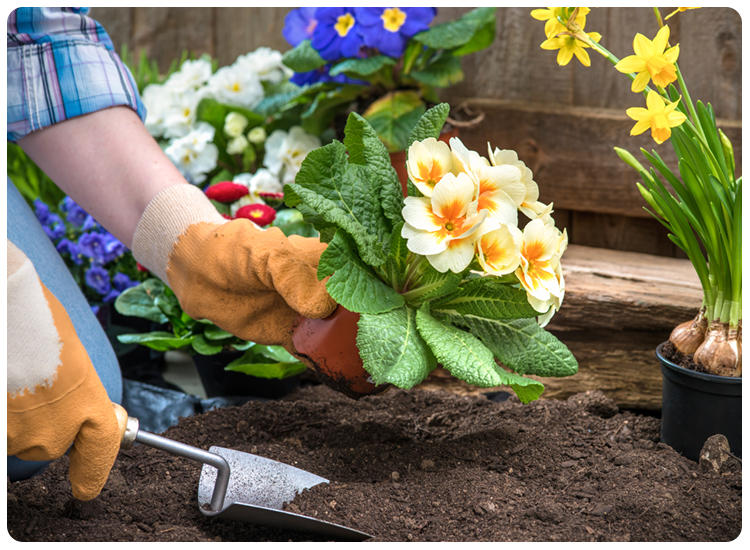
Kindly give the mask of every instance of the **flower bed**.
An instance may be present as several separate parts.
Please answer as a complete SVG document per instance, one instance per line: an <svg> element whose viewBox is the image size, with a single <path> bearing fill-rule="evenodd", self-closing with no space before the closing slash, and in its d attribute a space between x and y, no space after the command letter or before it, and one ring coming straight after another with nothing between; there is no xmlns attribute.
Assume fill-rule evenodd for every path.
<svg viewBox="0 0 750 550"><path fill-rule="evenodd" d="M369 532L378 541L722 541L735 539L741 531L741 464L728 456L718 472L703 469L659 442L659 419L619 410L599 392L575 395L566 401L541 400L524 406L514 397L500 404L483 397L462 397L443 392L391 390L383 395L354 401L319 385L274 402L254 402L183 419L164 435L203 448L218 445L278 460L331 479L331 485L314 488L296 499L290 509ZM7 528L13 539L26 541L321 541L320 537L226 520L210 520L199 512L196 497L200 465L150 448L138 446L120 455L99 499L85 503L71 499L65 458L37 478L8 484Z"/></svg>

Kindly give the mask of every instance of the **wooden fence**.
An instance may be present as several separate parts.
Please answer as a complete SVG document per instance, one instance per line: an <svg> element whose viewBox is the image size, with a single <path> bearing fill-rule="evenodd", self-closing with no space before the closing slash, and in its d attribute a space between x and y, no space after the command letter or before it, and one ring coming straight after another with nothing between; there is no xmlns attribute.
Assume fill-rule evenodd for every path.
<svg viewBox="0 0 750 550"><path fill-rule="evenodd" d="M641 146L651 150L656 146L648 134L631 138L628 133L634 122L625 115L625 108L642 105L642 98L630 92L630 81L592 51L592 67L585 68L575 59L564 68L557 65L555 52L541 50L544 24L529 17L531 8L498 8L496 41L489 49L463 58L464 81L440 94L455 107L464 101L472 110L485 112L483 123L462 131L461 136L469 148L485 152L488 141L495 147L514 149L533 171L544 202L554 202L557 226L567 228L572 244L677 257L685 257L667 237L661 225L643 210L644 202L636 187L637 175L619 160L612 147L620 146L636 153ZM92 8L92 16L104 25L117 47L124 44L137 52L142 49L165 69L184 49L217 57L221 65L231 64L238 56L263 45L283 51L290 48L281 35L287 8L112 8ZM693 98L711 102L723 129L737 149L738 173L741 173L741 77L741 16L732 8L705 8L684 12L669 20L672 44L680 43L680 64ZM594 8L588 17L586 30L601 32L603 44L619 58L632 54L632 41L637 31L653 39L658 27L650 8ZM440 8L437 21L449 20L471 8ZM671 147L667 143L657 149L669 162L675 163ZM664 16L673 8L661 8Z"/></svg>

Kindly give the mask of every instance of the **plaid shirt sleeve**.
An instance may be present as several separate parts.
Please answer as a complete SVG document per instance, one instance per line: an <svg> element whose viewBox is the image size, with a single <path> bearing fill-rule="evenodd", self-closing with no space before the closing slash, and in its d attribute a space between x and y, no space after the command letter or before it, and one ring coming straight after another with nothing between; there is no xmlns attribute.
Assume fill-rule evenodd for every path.
<svg viewBox="0 0 750 550"><path fill-rule="evenodd" d="M131 73L116 54L110 38L100 24L88 16L89 8L17 8L8 16L7 41L7 139L14 142L34 131L67 119L118 105L130 106L145 121L146 111Z"/></svg>

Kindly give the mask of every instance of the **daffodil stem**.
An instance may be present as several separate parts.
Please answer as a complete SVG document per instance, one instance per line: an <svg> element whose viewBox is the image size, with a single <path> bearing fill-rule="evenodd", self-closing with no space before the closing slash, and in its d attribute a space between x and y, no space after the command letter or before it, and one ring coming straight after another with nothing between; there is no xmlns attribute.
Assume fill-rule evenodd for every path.
<svg viewBox="0 0 750 550"><path fill-rule="evenodd" d="M696 130L702 138L705 143L706 139L701 126L690 95L679 66L675 62L675 66L679 84L680 85L680 89L683 94L692 118L694 122Z"/></svg>

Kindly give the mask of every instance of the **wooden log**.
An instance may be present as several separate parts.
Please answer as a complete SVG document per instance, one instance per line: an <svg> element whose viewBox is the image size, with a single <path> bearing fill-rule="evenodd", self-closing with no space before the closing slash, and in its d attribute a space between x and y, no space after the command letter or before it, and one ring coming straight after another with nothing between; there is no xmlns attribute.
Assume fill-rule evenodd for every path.
<svg viewBox="0 0 750 550"><path fill-rule="evenodd" d="M579 363L578 374L565 378L538 378L546 387L543 398L564 399L578 392L596 389L601 390L623 408L657 410L661 408L661 375L659 365L654 355L656 346L667 339L676 325L695 316L702 303L702 290L691 264L686 260L571 245L563 257L563 273L566 284L566 293L562 308L553 318L547 329L567 345ZM443 389L462 394L477 394L490 391L509 390L502 387L489 389L473 387L452 377L444 369L439 369L418 387L425 389Z"/></svg>

